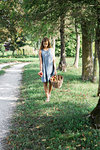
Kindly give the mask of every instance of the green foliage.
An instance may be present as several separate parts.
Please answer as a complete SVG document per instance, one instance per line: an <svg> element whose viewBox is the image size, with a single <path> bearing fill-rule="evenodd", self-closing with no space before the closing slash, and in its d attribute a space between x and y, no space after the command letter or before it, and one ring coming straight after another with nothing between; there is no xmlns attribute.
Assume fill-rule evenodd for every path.
<svg viewBox="0 0 100 150"><path fill-rule="evenodd" d="M85 21L83 20L90 22L89 31L93 36L92 35L93 41L95 36L95 31L94 29L96 25L96 9L97 1L95 2L94 0L92 1L86 2L86 0L81 1L77 0L71 0L66 3L66 0L62 0L61 2L57 0L52 1L52 0L47 1L43 0L36 0L38 1L30 0L32 1L25 0L21 1L7 0L5 1L1 1L0 4L1 13L0 15L1 19L0 32L0 40L2 41L6 41L9 37L13 40L13 44L15 42L17 37L19 37L19 33L18 31L20 27L23 29L23 36L27 37L27 39L31 40L31 45L35 45L34 43L38 41L38 39L42 39L45 36L49 36L47 37L53 36L55 33L57 39L59 31L60 25L59 18L62 14L62 13L66 14L66 21L65 28L70 30L68 34L67 31L65 36L68 36L65 44L66 56L71 57L75 56L76 46L76 40L75 33L72 33L74 22L73 20L76 19L80 27L80 24ZM61 47L59 41L57 41L56 48L56 56L60 56ZM24 45L25 43L21 41L17 42L17 43L20 47ZM15 48L12 46L11 50L16 50L16 46ZM82 54L81 52L82 50L80 47L80 58Z"/></svg>
<svg viewBox="0 0 100 150"><path fill-rule="evenodd" d="M70 34L69 37L68 41L65 43L66 55L66 56L71 57L75 56L76 52L76 39L75 34Z"/></svg>
<svg viewBox="0 0 100 150"><path fill-rule="evenodd" d="M6 72L4 70L0 70L0 75L2 75Z"/></svg>
<svg viewBox="0 0 100 150"><path fill-rule="evenodd" d="M32 57L28 57L27 59L27 57L23 58L14 58L11 57L7 58L0 58L0 64L3 63L15 62L19 62L17 61L22 62L33 62L33 58ZM34 59L35 61L35 58Z"/></svg>
<svg viewBox="0 0 100 150"><path fill-rule="evenodd" d="M3 55L5 51L5 48L3 44L0 44L0 50L2 53Z"/></svg>
<svg viewBox="0 0 100 150"><path fill-rule="evenodd" d="M24 8L25 14L24 21L22 22L27 22L25 27L23 26L25 30L24 31L28 30L27 31L29 35L31 33L33 38L35 39L33 40L39 40L37 39L42 37L47 36L49 37L55 35L53 34L60 32L58 31L58 27L57 23L60 24L58 23L59 17L59 9L57 11L57 7L55 10L54 6L58 7L59 8L62 6L59 7L59 4L55 1L47 1L43 0L43 1L38 0L35 2L36 1L31 1L30 4L28 0L24 0L22 4L23 10Z"/></svg>
<svg viewBox="0 0 100 150"><path fill-rule="evenodd" d="M16 43L18 46L19 47L25 46L27 43L25 43L26 41L25 37L22 35L21 35L17 37Z"/></svg>
<svg viewBox="0 0 100 150"><path fill-rule="evenodd" d="M66 57L75 57L76 51L76 37L75 33L72 33L68 36L70 37L66 40L65 47ZM57 40L56 41L56 45L55 54L56 56L60 56L61 47L61 43L59 39ZM80 46L80 51L79 56L82 57L82 49ZM80 45L81 45L81 44L80 43Z"/></svg>
<svg viewBox="0 0 100 150"><path fill-rule="evenodd" d="M5 50L5 48L3 44L0 44L0 51L4 52Z"/></svg>

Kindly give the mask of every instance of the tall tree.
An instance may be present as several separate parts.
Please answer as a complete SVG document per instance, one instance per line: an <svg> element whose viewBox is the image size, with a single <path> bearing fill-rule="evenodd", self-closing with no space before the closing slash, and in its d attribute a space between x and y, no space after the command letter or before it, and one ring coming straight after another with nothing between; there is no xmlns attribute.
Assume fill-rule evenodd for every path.
<svg viewBox="0 0 100 150"><path fill-rule="evenodd" d="M92 48L91 45L92 47L91 42L92 42L91 39L91 34L89 34L89 24L91 23L84 20L84 22L82 22L82 79L85 80L91 80L92 79L93 71L93 63L92 52Z"/></svg>
<svg viewBox="0 0 100 150"><path fill-rule="evenodd" d="M97 76L97 40L95 40L95 51L94 55L93 68L93 75L92 82L96 82Z"/></svg>
<svg viewBox="0 0 100 150"><path fill-rule="evenodd" d="M75 18L75 25L76 39L76 52L74 64L75 67L78 68L79 57L80 43L80 32L79 34L77 23Z"/></svg>
<svg viewBox="0 0 100 150"><path fill-rule="evenodd" d="M97 49L98 58L99 66L99 80L98 93L97 95L100 96L100 3L97 8L97 22L96 35Z"/></svg>
<svg viewBox="0 0 100 150"><path fill-rule="evenodd" d="M97 25L96 30L96 46L98 58L99 66L99 82L97 96L99 96L98 104L97 105L90 114L90 118L92 119L92 122L95 128L99 128L100 130L100 3L98 0L98 4L97 2L95 6L96 12Z"/></svg>
<svg viewBox="0 0 100 150"><path fill-rule="evenodd" d="M83 1L81 0L79 4L79 0L75 0L77 1L74 1L73 11L72 15L77 21L77 22L81 24L82 36L82 79L85 80L91 80L93 75L93 59L92 55L93 57L92 46L92 41L94 37L94 30L96 23L96 16L94 7L95 3L95 1L94 0L90 1L92 2L84 0Z"/></svg>
<svg viewBox="0 0 100 150"><path fill-rule="evenodd" d="M58 69L63 70L61 71L66 71L66 61L65 48L65 15L63 15L65 14L61 15L60 20L60 30L61 44L61 55L59 64Z"/></svg>

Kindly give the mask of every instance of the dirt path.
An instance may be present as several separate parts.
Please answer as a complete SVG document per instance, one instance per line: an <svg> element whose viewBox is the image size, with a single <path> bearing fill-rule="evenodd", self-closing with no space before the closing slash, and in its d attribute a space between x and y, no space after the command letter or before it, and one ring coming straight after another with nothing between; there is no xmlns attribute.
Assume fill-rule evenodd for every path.
<svg viewBox="0 0 100 150"><path fill-rule="evenodd" d="M0 70L4 67L9 65L13 65L17 63L13 62L10 62L12 63L6 63L0 64Z"/></svg>
<svg viewBox="0 0 100 150"><path fill-rule="evenodd" d="M6 73L0 76L0 150L4 150L3 148L4 144L2 143L2 139L6 136L9 131L10 124L10 120L12 116L14 109L16 105L16 101L18 98L19 92L19 88L21 84L22 74L22 68L26 65L30 63L20 63L15 65L14 65L10 68L6 70Z"/></svg>

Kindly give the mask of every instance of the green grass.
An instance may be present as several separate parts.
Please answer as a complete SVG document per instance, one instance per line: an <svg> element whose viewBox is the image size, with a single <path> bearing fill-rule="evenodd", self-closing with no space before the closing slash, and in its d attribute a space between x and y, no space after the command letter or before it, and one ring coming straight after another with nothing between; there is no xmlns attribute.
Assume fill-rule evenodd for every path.
<svg viewBox="0 0 100 150"><path fill-rule="evenodd" d="M98 85L98 83L94 84L88 81L84 82L81 79L81 58L79 64L79 68L77 69L72 66L74 59L72 58L67 58L68 67L66 73L58 71L58 75L59 74L63 75L64 79L63 86L59 89L55 89L53 88L51 96L51 100L48 104L44 101L46 98L44 93L43 84L41 80L37 74L39 71L39 60L35 59L32 63L24 67L23 77L20 96L13 120L10 134L7 138L8 143L10 147L10 149L15 150L84 150L82 149L89 150L100 150L100 131L92 128L90 122L86 116L91 112L96 105L99 97L96 97ZM58 57L56 61L58 66L59 61Z"/></svg>
<svg viewBox="0 0 100 150"><path fill-rule="evenodd" d="M4 67L0 70L0 75L3 75L5 72L5 70L10 68L12 68L10 67L14 65L8 65Z"/></svg>
<svg viewBox="0 0 100 150"><path fill-rule="evenodd" d="M2 75L6 72L4 70L0 70L0 75Z"/></svg>
<svg viewBox="0 0 100 150"><path fill-rule="evenodd" d="M29 57L31 58L0 58L0 63L15 62L17 61L22 62L34 62L32 61L37 60L37 58L33 58Z"/></svg>
<svg viewBox="0 0 100 150"><path fill-rule="evenodd" d="M8 65L2 68L3 70L11 68L12 65Z"/></svg>
<svg viewBox="0 0 100 150"><path fill-rule="evenodd" d="M5 73L5 69L7 69L11 67L10 65L3 67L0 71L0 75L3 75Z"/></svg>

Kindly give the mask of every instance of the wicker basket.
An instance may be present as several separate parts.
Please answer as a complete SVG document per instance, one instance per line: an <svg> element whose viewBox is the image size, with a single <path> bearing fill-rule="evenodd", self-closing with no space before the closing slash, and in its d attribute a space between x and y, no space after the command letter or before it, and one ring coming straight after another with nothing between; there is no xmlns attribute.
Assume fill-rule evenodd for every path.
<svg viewBox="0 0 100 150"><path fill-rule="evenodd" d="M54 88L61 88L63 81L63 77L60 75L56 75L57 79L57 81L53 81L50 79L51 82Z"/></svg>

